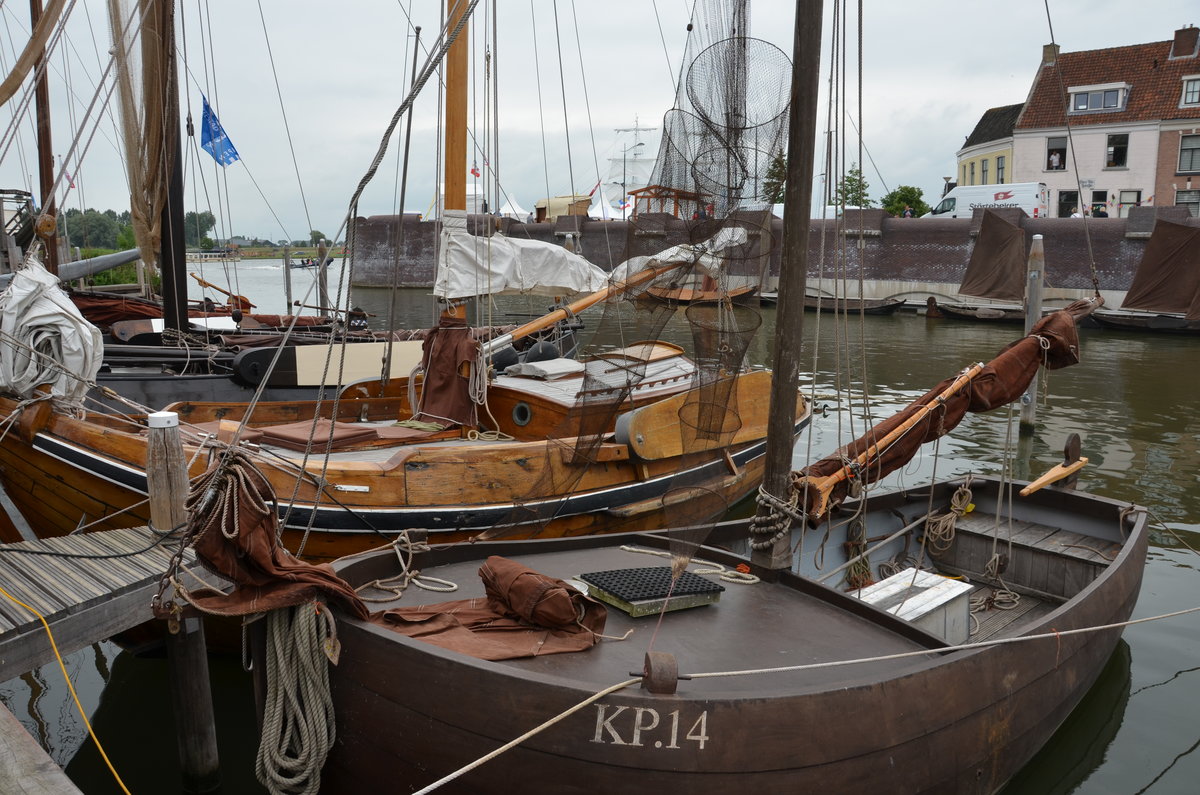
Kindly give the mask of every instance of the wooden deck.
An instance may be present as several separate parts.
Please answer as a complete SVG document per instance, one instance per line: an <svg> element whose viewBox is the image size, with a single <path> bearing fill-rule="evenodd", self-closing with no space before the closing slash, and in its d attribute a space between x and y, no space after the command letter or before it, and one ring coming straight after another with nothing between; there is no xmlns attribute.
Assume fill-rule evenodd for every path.
<svg viewBox="0 0 1200 795"><path fill-rule="evenodd" d="M129 528L0 545L0 586L11 596L38 610L50 625L59 651L63 656L152 619L151 600L175 550L147 528ZM0 706L0 791L42 795L80 792L8 710ZM54 660L53 651L41 621L20 605L0 593L0 681L5 681Z"/></svg>
<svg viewBox="0 0 1200 795"><path fill-rule="evenodd" d="M127 630L152 618L151 599L174 551L164 543L153 546L158 537L146 528L129 528L0 545L0 584L10 595L39 611L50 624L60 653L64 655ZM26 609L0 594L0 681L5 681L55 659L41 622ZM59 555L29 554L33 551L53 552Z"/></svg>

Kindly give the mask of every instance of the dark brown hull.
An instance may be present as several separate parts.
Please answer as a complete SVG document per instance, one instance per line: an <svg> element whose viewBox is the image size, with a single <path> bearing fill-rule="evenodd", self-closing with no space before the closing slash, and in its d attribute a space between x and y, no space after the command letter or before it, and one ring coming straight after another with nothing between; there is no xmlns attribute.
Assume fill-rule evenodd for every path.
<svg viewBox="0 0 1200 795"><path fill-rule="evenodd" d="M1024 322L1025 316L1023 308L947 304L939 302L936 307L947 317L975 321L1010 323L1018 324Z"/></svg>
<svg viewBox="0 0 1200 795"><path fill-rule="evenodd" d="M680 680L676 694L654 694L634 686L604 697L447 786L452 792L578 792L663 791L696 793L761 792L995 792L1044 744L1093 683L1119 640L1119 630L1053 637L1053 633L1128 619L1140 588L1147 539L1144 518L1126 525L1130 537L1112 563L1071 599L1020 626L1017 635L1052 634L1048 639L846 666L750 676ZM420 788L476 759L638 670L652 635L655 649L676 655L681 674L765 668L941 648L943 641L838 592L786 573L775 584L729 585L717 605L635 620L610 608L606 636L635 630L632 640L603 642L586 652L498 663L481 662L350 619L340 620L341 662L332 672L339 738L323 773L323 792L356 792L386 776L400 792ZM501 553L554 577L602 569L629 559L611 538L528 543L503 550L458 547L448 552L444 568L433 557L420 561L423 572L456 580L462 599L482 590L473 574L483 556ZM1103 527L1097 545L1117 544L1119 504L1095 497L1040 493L1027 501L1037 522ZM878 516L895 506L909 515L921 511L925 498L874 497L871 506ZM377 562L348 563L341 571L351 582L378 575ZM982 511L994 504L994 487L976 483L976 501ZM735 562L707 550L700 556L723 563Z"/></svg>
<svg viewBox="0 0 1200 795"><path fill-rule="evenodd" d="M902 299L835 299L828 297L805 296L805 309L809 311L834 312L846 314L888 315L894 313L907 302Z"/></svg>
<svg viewBox="0 0 1200 795"><path fill-rule="evenodd" d="M1096 312L1091 317L1100 327L1116 330L1191 335L1200 335L1200 323L1190 322L1184 317L1180 315L1158 314L1154 315L1112 312Z"/></svg>

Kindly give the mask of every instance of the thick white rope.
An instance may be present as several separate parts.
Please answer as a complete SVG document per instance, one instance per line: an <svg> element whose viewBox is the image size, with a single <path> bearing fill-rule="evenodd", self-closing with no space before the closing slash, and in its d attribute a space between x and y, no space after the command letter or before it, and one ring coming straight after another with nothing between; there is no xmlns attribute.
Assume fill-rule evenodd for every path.
<svg viewBox="0 0 1200 795"><path fill-rule="evenodd" d="M267 690L260 743L256 760L256 778L274 795L307 795L318 793L322 767L335 738L334 712L329 685L328 667L331 657L336 657L336 635L332 615L322 603L314 602L272 611L267 616Z"/></svg>

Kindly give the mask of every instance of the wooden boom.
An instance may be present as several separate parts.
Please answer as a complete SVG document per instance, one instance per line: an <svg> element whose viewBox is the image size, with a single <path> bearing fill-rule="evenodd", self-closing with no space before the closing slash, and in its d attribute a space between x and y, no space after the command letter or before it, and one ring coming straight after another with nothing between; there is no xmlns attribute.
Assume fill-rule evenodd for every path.
<svg viewBox="0 0 1200 795"><path fill-rule="evenodd" d="M232 299L238 306L241 310L253 309L256 305L251 302L244 296L240 295L236 295L229 291L205 280L192 271L189 275L193 278L203 287L214 289Z"/></svg>
<svg viewBox="0 0 1200 795"><path fill-rule="evenodd" d="M855 472L867 468L872 459L923 420L947 399L964 389L982 372L985 366L978 362L963 372L944 390L918 409L911 417L872 444L863 452L836 471L826 477L802 476L794 477L793 488L799 492L815 493L816 497L810 509L810 515L823 516L829 511L830 494L836 485L855 476Z"/></svg>

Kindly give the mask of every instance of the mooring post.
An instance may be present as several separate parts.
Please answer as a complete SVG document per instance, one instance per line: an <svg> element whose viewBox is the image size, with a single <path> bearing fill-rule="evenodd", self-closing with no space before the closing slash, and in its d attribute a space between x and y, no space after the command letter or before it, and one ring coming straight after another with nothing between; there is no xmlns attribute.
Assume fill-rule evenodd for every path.
<svg viewBox="0 0 1200 795"><path fill-rule="evenodd" d="M179 621L177 631L167 633L169 680L175 720L184 791L188 793L209 793L220 788L219 765L205 637L201 618L189 617ZM189 487L185 459L179 435L178 416L175 412L156 412L148 415L149 441L146 466L152 525L163 533L181 527L187 519L183 501Z"/></svg>
<svg viewBox="0 0 1200 795"><path fill-rule="evenodd" d="M291 273L291 265L290 248L287 246L283 246L283 267L285 286L285 293L287 308L287 313L289 316L293 314L293 305Z"/></svg>
<svg viewBox="0 0 1200 795"><path fill-rule="evenodd" d="M1030 333L1035 323L1041 318L1044 275L1044 251L1042 235L1033 235L1028 261L1025 306L1025 321L1024 328L1026 336ZM1021 400L1020 434L1032 434L1036 418L1036 397L1038 385L1038 375L1036 372Z"/></svg>

